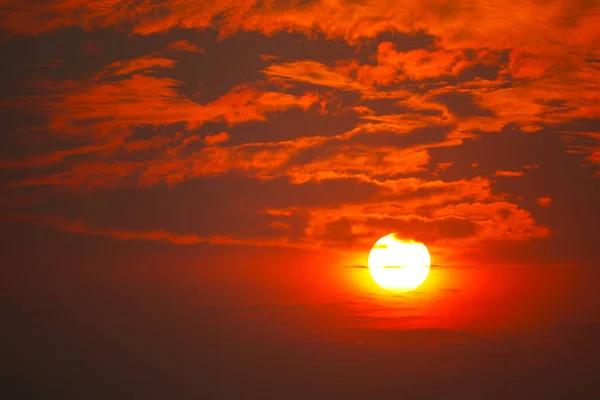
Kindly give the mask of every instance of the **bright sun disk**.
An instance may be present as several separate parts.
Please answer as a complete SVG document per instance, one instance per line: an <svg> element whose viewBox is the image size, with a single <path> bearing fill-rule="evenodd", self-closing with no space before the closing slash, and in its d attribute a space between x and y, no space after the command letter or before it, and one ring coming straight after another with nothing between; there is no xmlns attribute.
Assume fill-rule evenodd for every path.
<svg viewBox="0 0 600 400"><path fill-rule="evenodd" d="M384 289L398 291L415 289L424 282L429 273L431 262L429 252L424 244L410 240L401 240L393 233L380 238L369 252L368 265L371 276L376 283Z"/></svg>

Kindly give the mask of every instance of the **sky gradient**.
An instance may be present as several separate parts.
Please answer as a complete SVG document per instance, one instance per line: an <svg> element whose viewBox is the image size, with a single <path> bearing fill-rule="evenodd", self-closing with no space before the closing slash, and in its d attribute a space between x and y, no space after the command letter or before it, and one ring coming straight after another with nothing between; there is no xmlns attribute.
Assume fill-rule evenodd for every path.
<svg viewBox="0 0 600 400"><path fill-rule="evenodd" d="M0 179L1 291L8 328L5 332L7 387L21 398L375 398L594 398L600 391L594 377L600 375L600 234L600 5L597 1L543 0L522 3L503 0L292 1L102 0L0 0ZM428 280L415 291L395 295L381 289L370 278L365 261L374 242L391 232L426 243L433 263Z"/></svg>

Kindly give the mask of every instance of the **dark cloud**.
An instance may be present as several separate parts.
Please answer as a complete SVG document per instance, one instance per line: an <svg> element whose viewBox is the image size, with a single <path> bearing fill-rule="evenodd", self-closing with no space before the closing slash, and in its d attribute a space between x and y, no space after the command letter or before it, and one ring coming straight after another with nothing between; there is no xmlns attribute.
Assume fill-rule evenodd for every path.
<svg viewBox="0 0 600 400"><path fill-rule="evenodd" d="M373 195L375 188L371 185L358 182L342 181L332 181L299 185L290 184L285 178L268 181L249 180L239 176L225 176L213 178L188 181L173 188L160 186L143 189L121 189L90 195L80 195L60 196L29 208L27 213L38 214L60 215L70 220L82 220L96 228L132 229L140 231L162 229L178 234L192 233L202 235L229 234L245 237L272 235L301 236L308 216L301 212L302 208L337 204L342 201L363 201ZM291 215L273 216L260 211L283 207L300 207L300 211L291 211ZM274 220L288 225L289 229L282 231L270 225Z"/></svg>
<svg viewBox="0 0 600 400"><path fill-rule="evenodd" d="M369 226L379 227L392 232L396 232L402 237L410 237L418 241L429 243L434 243L439 240L470 237L475 235L477 230L477 225L472 221L466 219L456 218L446 218L437 220L429 221L417 219L400 220L382 218L384 219L370 219L365 223Z"/></svg>

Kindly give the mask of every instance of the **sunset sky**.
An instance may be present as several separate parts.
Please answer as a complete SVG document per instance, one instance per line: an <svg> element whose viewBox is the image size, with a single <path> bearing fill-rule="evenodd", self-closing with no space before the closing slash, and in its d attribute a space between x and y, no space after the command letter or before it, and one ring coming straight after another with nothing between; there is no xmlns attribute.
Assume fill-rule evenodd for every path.
<svg viewBox="0 0 600 400"><path fill-rule="evenodd" d="M0 0L0 300L2 314L3 380L12 398L139 399L439 399L600 399L600 3L596 0L323 0ZM429 277L416 290L397 293L382 289L371 278L366 260L376 240L392 232L425 243L432 257Z"/></svg>

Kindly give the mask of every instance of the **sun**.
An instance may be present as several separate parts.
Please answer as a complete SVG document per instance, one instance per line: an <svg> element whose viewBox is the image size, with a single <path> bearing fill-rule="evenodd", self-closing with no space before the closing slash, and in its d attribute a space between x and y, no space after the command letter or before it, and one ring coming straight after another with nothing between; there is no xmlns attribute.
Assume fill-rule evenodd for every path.
<svg viewBox="0 0 600 400"><path fill-rule="evenodd" d="M428 276L431 262L429 252L424 244L410 240L403 240L398 238L394 232L381 238L377 241L371 250L368 259L368 265L371 276L376 283L384 289L396 291L414 290L423 283Z"/></svg>

